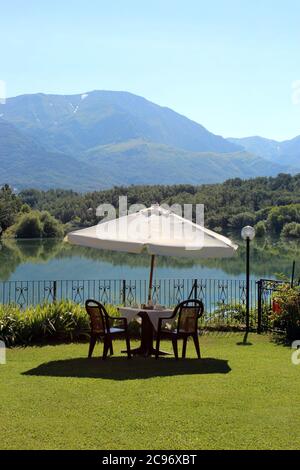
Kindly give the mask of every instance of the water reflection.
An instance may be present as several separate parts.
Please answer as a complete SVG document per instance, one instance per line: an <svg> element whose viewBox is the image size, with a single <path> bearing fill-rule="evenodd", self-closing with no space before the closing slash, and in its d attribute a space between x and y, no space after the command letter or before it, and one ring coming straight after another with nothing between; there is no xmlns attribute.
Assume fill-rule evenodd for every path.
<svg viewBox="0 0 300 470"><path fill-rule="evenodd" d="M125 278L147 279L149 264L149 258L147 254L138 255L98 250L70 245L59 240L2 240L0 254L0 280L61 279ZM195 260L180 258L158 257L156 273L157 277L184 277L239 278L244 276L244 264L245 250L243 244L240 244L237 257L223 259ZM277 240L267 238L263 240L255 240L251 245L251 270L254 277L275 277L279 272L290 276L293 259L299 260L300 246L298 242ZM300 277L300 265L295 273Z"/></svg>

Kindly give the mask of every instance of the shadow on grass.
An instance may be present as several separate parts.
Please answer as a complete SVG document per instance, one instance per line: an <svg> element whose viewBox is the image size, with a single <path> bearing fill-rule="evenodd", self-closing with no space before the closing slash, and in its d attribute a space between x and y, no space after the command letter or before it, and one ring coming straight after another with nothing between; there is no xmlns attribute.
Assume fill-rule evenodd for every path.
<svg viewBox="0 0 300 470"><path fill-rule="evenodd" d="M227 360L211 358L195 359L182 359L177 361L173 358L156 360L153 358L135 358L129 361L125 358L113 357L104 361L100 358L94 358L90 359L84 358L78 358L55 361L44 363L33 369L26 371L21 375L34 376L71 377L86 378L93 378L117 380L145 379L153 377L157 377L198 374L225 374L231 371Z"/></svg>
<svg viewBox="0 0 300 470"><path fill-rule="evenodd" d="M245 332L243 339L243 341L242 342L238 342L237 345L240 346L250 346L254 345L252 343L248 341L248 338L249 332Z"/></svg>

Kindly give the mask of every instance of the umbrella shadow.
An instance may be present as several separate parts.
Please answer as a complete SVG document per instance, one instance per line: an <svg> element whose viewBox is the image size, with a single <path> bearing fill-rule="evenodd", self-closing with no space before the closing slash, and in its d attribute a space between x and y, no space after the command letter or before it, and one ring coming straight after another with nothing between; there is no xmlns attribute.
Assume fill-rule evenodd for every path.
<svg viewBox="0 0 300 470"><path fill-rule="evenodd" d="M22 375L31 376L65 377L84 378L94 378L116 380L120 381L124 380L145 379L155 377L162 377L182 375L219 374L225 374L231 371L227 360L211 358L195 359L182 359L178 361L172 358L163 358L157 361L153 358L135 358L129 361L125 358L113 357L105 361L99 358L77 358L47 362L41 364L35 368L22 373Z"/></svg>

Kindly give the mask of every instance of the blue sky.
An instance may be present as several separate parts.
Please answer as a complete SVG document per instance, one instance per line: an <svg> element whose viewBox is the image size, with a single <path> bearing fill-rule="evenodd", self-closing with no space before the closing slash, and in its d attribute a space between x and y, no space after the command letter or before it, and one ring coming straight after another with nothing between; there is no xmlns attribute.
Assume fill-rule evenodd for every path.
<svg viewBox="0 0 300 470"><path fill-rule="evenodd" d="M300 135L300 0L84 0L12 0L8 1L0 0L0 79L5 81L8 96L39 92L72 94L98 89L130 91L183 114L200 123L216 134L238 137L252 135L259 135L280 140Z"/></svg>

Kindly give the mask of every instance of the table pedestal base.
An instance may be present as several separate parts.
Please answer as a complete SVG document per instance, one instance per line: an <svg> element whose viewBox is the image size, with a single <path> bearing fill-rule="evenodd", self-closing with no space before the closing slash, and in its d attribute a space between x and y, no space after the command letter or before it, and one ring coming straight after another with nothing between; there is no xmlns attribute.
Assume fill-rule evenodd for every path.
<svg viewBox="0 0 300 470"><path fill-rule="evenodd" d="M131 354L133 355L137 355L145 357L148 357L152 355L155 356L156 354L156 350L153 348L149 349L151 350L146 350L140 346L140 347L133 349L130 350ZM170 353L165 351L159 350L159 355L162 356L166 355L170 355ZM127 351L121 351L125 353Z"/></svg>
<svg viewBox="0 0 300 470"><path fill-rule="evenodd" d="M145 312L140 312L139 315L142 319L141 330L141 345L137 348L131 350L131 355L138 355L146 357L157 354L153 345L153 341L154 331L153 326L151 322L147 313ZM159 351L159 355L169 355L170 353L163 351Z"/></svg>

